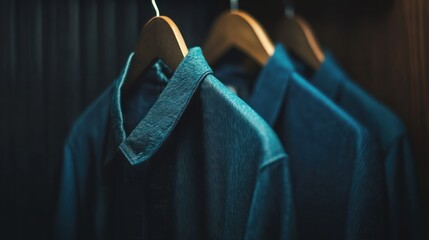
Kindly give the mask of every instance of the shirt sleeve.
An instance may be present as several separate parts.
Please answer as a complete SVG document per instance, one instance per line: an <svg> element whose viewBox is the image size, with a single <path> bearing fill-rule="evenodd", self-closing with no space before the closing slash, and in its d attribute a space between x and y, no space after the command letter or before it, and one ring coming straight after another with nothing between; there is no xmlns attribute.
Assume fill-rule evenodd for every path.
<svg viewBox="0 0 429 240"><path fill-rule="evenodd" d="M287 157L282 158L271 162L261 168L257 180L254 193L253 200L250 212L245 239L247 240L254 239L295 239L296 232L294 208L293 204L292 191L289 168L289 163Z"/></svg>
<svg viewBox="0 0 429 240"><path fill-rule="evenodd" d="M76 171L73 154L70 147L67 144L64 150L64 156L62 170L60 176L60 188L57 209L54 226L54 239L60 239L65 240L72 239L76 239L77 235L77 224L78 202L78 195L77 180Z"/></svg>
<svg viewBox="0 0 429 240"><path fill-rule="evenodd" d="M385 164L388 188L389 210L389 215L390 227L389 231L392 235L389 239L425 239L424 230L421 213L422 211L420 200L419 187L416 176L413 157L409 141L407 137L403 137L391 145L387 154Z"/></svg>
<svg viewBox="0 0 429 240"><path fill-rule="evenodd" d="M383 158L381 154L380 147L372 136L366 131L362 131L357 140L356 157L354 162L353 173L351 181L351 187L348 194L347 222L346 235L346 239L386 239L387 217L387 191Z"/></svg>

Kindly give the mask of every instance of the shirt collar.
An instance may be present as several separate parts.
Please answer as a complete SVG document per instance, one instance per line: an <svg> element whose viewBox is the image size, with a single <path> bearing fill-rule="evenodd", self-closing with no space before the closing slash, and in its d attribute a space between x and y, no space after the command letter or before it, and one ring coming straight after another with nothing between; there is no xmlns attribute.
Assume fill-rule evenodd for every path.
<svg viewBox="0 0 429 240"><path fill-rule="evenodd" d="M313 76L308 79L314 86L322 92L329 98L336 101L339 93L341 81L346 78L346 75L341 69L334 59L332 55L329 51L325 51L325 58L323 62L320 66L316 71Z"/></svg>
<svg viewBox="0 0 429 240"><path fill-rule="evenodd" d="M261 71L257 79L251 96L248 102L250 106L251 106L272 126L274 125L280 111L286 91L288 83L294 70L294 67L285 50L281 44L277 44L273 56L268 61Z"/></svg>
<svg viewBox="0 0 429 240"><path fill-rule="evenodd" d="M200 48L196 47L190 49L188 53L179 65L163 91L157 100L146 115L131 133L127 137L125 132L121 104L121 90L134 54L131 54L121 75L116 85L112 100L111 109L111 116L112 130L114 138L109 141L115 145L111 148L116 150L118 145L128 162L133 165L139 164L152 156L160 147L170 134L182 115L199 84L207 75L212 73L211 69L204 58ZM106 156L106 162L110 161L112 157Z"/></svg>

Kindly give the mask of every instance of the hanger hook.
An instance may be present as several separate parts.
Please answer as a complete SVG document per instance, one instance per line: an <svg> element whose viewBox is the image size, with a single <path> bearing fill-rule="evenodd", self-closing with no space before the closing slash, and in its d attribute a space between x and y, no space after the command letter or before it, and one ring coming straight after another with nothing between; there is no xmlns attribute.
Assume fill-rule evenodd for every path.
<svg viewBox="0 0 429 240"><path fill-rule="evenodd" d="M230 9L231 11L236 10L238 10L239 6L239 1L237 0L230 0Z"/></svg>
<svg viewBox="0 0 429 240"><path fill-rule="evenodd" d="M156 13L156 17L159 17L160 15L160 13L157 5L156 0L152 0L152 4L154 9Z"/></svg>
<svg viewBox="0 0 429 240"><path fill-rule="evenodd" d="M286 17L291 17L291 18L295 16L295 10L293 2L293 0L284 0L284 13Z"/></svg>

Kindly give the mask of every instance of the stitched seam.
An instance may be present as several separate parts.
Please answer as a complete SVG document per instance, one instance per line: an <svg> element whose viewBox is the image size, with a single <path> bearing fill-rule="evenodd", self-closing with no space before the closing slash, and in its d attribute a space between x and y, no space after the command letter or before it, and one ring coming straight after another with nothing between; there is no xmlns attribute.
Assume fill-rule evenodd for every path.
<svg viewBox="0 0 429 240"><path fill-rule="evenodd" d="M279 155L275 157L271 160L267 162L266 162L259 167L259 173L260 173L266 169L267 168L275 164L280 163L282 162L280 161L288 156L286 154L282 154L280 155Z"/></svg>

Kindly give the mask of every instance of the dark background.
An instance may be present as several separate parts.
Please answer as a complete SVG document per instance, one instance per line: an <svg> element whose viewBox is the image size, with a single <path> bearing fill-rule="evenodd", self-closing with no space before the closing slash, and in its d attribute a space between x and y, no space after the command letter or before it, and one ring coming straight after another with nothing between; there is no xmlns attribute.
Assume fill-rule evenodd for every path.
<svg viewBox="0 0 429 240"><path fill-rule="evenodd" d="M149 0L102 0L24 1L0 0L0 149L0 239L49 239L58 186L58 176L64 140L72 123L83 109L107 86L117 77L128 55L133 49L142 25L155 14ZM414 148L425 204L429 198L429 177L429 65L429 3L425 0L295 0L296 12L309 21L323 46L332 50L338 60L354 79L368 91L394 110L404 121L408 127ZM189 47L201 44L214 18L229 7L229 1L217 1L197 0L191 1L157 0L162 15L170 16L179 27ZM240 7L255 16L271 34L283 14L283 3L279 0L241 0Z"/></svg>

